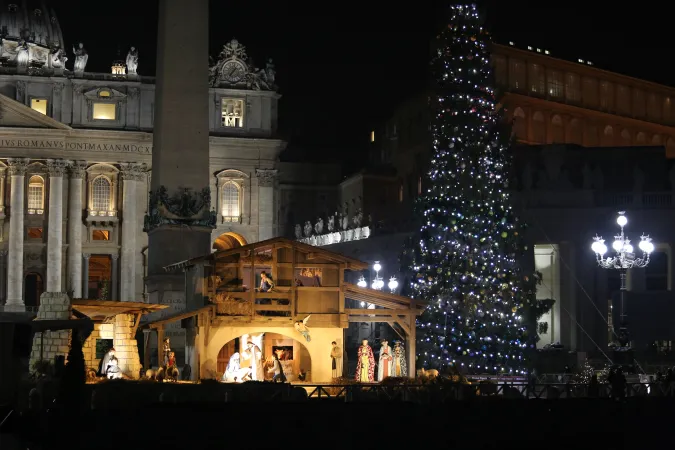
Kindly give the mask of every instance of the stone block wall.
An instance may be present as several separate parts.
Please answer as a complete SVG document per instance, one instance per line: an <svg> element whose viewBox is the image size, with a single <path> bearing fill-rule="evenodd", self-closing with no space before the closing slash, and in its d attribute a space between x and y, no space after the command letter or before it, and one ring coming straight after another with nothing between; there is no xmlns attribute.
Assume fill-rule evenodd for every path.
<svg viewBox="0 0 675 450"><path fill-rule="evenodd" d="M135 315L125 314L120 314L115 316L114 331L114 346L120 367L125 374L135 379L139 378L141 366L136 337L132 335L135 319Z"/></svg>
<svg viewBox="0 0 675 450"><path fill-rule="evenodd" d="M101 359L96 357L96 341L99 339L107 339L114 340L114 326L112 323L104 324L96 323L94 325L94 329L90 336L85 342L83 346L83 350L85 362L85 366L88 368L92 368L97 371L100 360Z"/></svg>
<svg viewBox="0 0 675 450"><path fill-rule="evenodd" d="M32 373L34 363L40 360L41 354L43 360L47 361L54 362L56 356L62 355L67 358L70 344L71 334L71 330L63 330L59 331L45 331L43 337L41 332L34 335L29 367ZM37 315L36 320L68 320L71 316L71 304L68 295L64 293L46 292L40 296L40 306Z"/></svg>

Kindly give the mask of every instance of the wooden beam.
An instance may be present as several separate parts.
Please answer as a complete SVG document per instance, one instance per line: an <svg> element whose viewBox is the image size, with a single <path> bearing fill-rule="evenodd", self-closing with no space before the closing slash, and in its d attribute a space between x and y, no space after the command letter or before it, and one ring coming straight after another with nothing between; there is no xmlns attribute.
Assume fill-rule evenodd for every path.
<svg viewBox="0 0 675 450"><path fill-rule="evenodd" d="M300 286L296 288L296 289L300 291L304 291L325 292L336 292L340 291L341 288L338 286Z"/></svg>
<svg viewBox="0 0 675 450"><path fill-rule="evenodd" d="M405 341L406 337L401 334L398 329L394 326L396 324L390 324L390 326L399 337L404 341Z"/></svg>
<svg viewBox="0 0 675 450"><path fill-rule="evenodd" d="M291 295L290 299L291 309L291 314L294 318L297 313L297 290L298 288L296 284L296 249L293 245L290 250L292 254L291 255Z"/></svg>
<svg viewBox="0 0 675 450"><path fill-rule="evenodd" d="M342 267L340 267L339 272L339 284L338 307L338 313L345 313L345 292L344 285L345 269Z"/></svg>
<svg viewBox="0 0 675 450"><path fill-rule="evenodd" d="M276 247L277 246L273 246L272 251L272 261L271 268L270 270L273 282L276 283L278 282L278 276L277 278L278 271L277 269L278 265L277 260L278 262L278 251Z"/></svg>
<svg viewBox="0 0 675 450"><path fill-rule="evenodd" d="M333 268L338 269L342 265L335 263L297 263L294 268ZM292 263L285 262L281 262L277 264L280 267L292 267Z"/></svg>
<svg viewBox="0 0 675 450"><path fill-rule="evenodd" d="M131 331L131 339L135 339L136 334L138 329L138 327L140 324L141 318L143 314L142 312L139 312L135 314L135 322L133 327Z"/></svg>
<svg viewBox="0 0 675 450"><path fill-rule="evenodd" d="M251 304L255 305L256 284L255 267L255 245L251 251L251 260L250 277L250 281L249 300ZM255 315L255 311L253 307L251 310L251 319Z"/></svg>
<svg viewBox="0 0 675 450"><path fill-rule="evenodd" d="M413 311L405 309L375 309L358 308L354 309L345 309L343 313L358 315L371 315L394 316L408 316L412 314L414 315Z"/></svg>
<svg viewBox="0 0 675 450"><path fill-rule="evenodd" d="M202 314L202 319L201 317L200 322L203 321L204 325L204 344L205 348L207 347L209 340L210 329L211 323L211 311L206 311L206 312Z"/></svg>
<svg viewBox="0 0 675 450"><path fill-rule="evenodd" d="M391 318L379 317L358 317L350 316L348 319L350 323L357 323L361 322L366 323L397 323L396 319Z"/></svg>
<svg viewBox="0 0 675 450"><path fill-rule="evenodd" d="M289 305L272 305L256 304L252 306L254 306L254 310L257 311L291 311L291 306Z"/></svg>
<svg viewBox="0 0 675 450"><path fill-rule="evenodd" d="M144 330L144 357L143 366L145 370L149 370L150 368L150 342L151 330Z"/></svg>
<svg viewBox="0 0 675 450"><path fill-rule="evenodd" d="M306 254L306 260L310 260L318 258L322 257L320 256L323 256L316 252L311 252Z"/></svg>
<svg viewBox="0 0 675 450"><path fill-rule="evenodd" d="M161 325L161 327L157 329L157 340L158 344L157 348L158 354L158 367L161 367L163 365L164 357L163 341L164 339L164 325Z"/></svg>
<svg viewBox="0 0 675 450"><path fill-rule="evenodd" d="M397 323L402 328L406 335L410 335L410 328L407 322L410 319L406 319L408 318L402 320L398 318L394 317L395 323Z"/></svg>

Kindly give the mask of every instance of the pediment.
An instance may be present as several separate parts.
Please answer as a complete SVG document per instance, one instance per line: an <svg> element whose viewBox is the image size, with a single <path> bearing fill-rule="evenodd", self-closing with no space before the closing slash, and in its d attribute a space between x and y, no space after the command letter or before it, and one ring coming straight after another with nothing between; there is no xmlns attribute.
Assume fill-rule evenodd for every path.
<svg viewBox="0 0 675 450"><path fill-rule="evenodd" d="M39 128L46 129L71 130L70 127L23 104L6 96L0 94L0 126L5 127Z"/></svg>
<svg viewBox="0 0 675 450"><path fill-rule="evenodd" d="M112 100L117 101L126 98L127 95L119 91L112 88L106 87L98 87L87 91L83 94L86 99L93 100Z"/></svg>

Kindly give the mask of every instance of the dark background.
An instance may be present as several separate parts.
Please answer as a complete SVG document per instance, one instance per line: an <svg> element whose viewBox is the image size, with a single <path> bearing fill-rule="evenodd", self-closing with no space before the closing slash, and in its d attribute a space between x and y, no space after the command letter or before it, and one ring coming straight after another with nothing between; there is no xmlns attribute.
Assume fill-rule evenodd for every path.
<svg viewBox="0 0 675 450"><path fill-rule="evenodd" d="M261 66L267 56L274 59L282 98L280 105L280 132L297 154L315 159L321 155L338 155L346 161L360 158L371 129L405 98L424 89L427 83L430 41L448 18L444 8L451 3L432 0L393 2L370 0L339 2L239 1L211 0L210 53L215 58L223 45L235 36ZM549 50L554 57L591 60L597 67L667 84L671 83L669 59L671 54L670 17L644 5L632 3L567 1L557 6L543 1L479 1L495 41L502 43L513 41L519 47L531 46ZM90 54L88 70L107 72L118 53L124 58L129 47L134 44L140 51L139 74L154 75L158 0L123 0L95 3L90 0L63 0L50 3L56 8L68 47L81 40Z"/></svg>

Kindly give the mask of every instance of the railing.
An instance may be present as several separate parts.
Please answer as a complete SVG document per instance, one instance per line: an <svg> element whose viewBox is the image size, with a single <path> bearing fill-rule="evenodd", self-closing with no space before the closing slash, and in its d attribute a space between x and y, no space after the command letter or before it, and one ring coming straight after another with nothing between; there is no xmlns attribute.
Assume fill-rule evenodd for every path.
<svg viewBox="0 0 675 450"><path fill-rule="evenodd" d="M509 399L565 399L588 398L637 397L666 397L675 398L675 383L627 383L624 389L614 390L612 385L606 384L591 385L587 384L494 384L490 383L468 384L387 385L369 384L337 385L300 385L307 390L309 399L355 401L400 401L424 403L457 400L465 400L473 398L498 397Z"/></svg>

